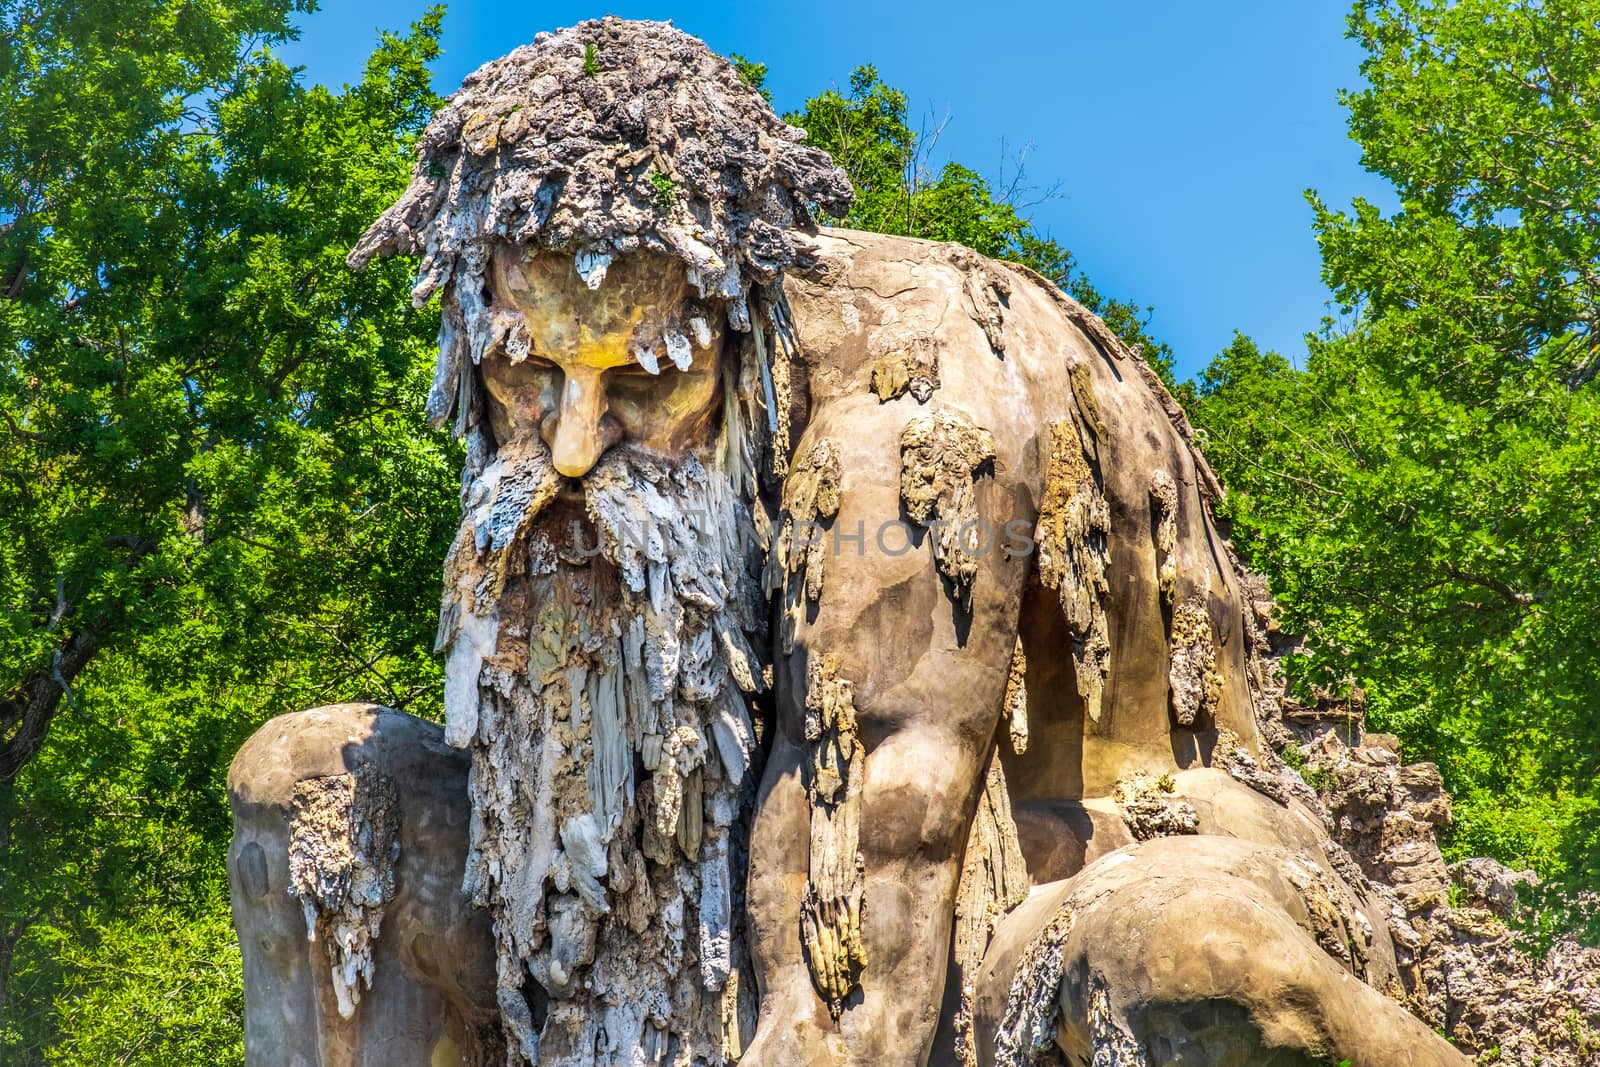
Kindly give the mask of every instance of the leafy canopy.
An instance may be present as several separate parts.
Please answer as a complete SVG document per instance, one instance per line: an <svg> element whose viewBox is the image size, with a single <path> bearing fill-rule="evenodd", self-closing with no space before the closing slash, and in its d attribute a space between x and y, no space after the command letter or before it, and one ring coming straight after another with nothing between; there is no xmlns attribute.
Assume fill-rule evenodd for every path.
<svg viewBox="0 0 1600 1067"><path fill-rule="evenodd" d="M1342 212L1311 196L1327 282L1336 294L1348 325L1324 324L1302 373L1240 339L1214 362L1200 381L1194 417L1230 490L1229 507L1241 545L1270 574L1290 624L1313 635L1298 675L1308 684L1365 686L1376 725L1399 732L1414 755L1439 761L1457 801L1454 853L1494 855L1580 886L1600 876L1600 645L1600 341L1600 167L1600 3L1595 0L1365 0L1350 15L1350 33L1364 47L1367 88L1343 95L1366 164L1393 183L1402 206L1390 215L1363 201Z"/></svg>
<svg viewBox="0 0 1600 1067"><path fill-rule="evenodd" d="M247 734L273 713L366 696L427 713L438 707L438 669L429 652L439 563L454 527L455 447L421 419L437 320L409 309L409 265L393 262L353 276L342 258L364 226L404 187L412 140L435 106L426 65L438 52L438 10L403 35L384 35L358 84L337 92L309 86L273 55L307 0L0 0L0 1060L10 1064L239 1062L237 953L228 947L221 859L229 830L223 784L228 758Z"/></svg>

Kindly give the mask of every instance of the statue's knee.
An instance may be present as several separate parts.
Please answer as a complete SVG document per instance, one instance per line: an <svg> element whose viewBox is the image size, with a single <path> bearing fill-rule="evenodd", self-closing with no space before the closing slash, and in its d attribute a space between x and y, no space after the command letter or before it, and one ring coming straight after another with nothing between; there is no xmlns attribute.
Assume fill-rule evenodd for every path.
<svg viewBox="0 0 1600 1067"><path fill-rule="evenodd" d="M445 745L440 726L397 710L373 704L347 703L282 715L267 722L246 741L232 761L228 781L236 813L241 805L288 806L298 781L329 775L373 771L402 783L426 785L442 778L452 790L459 776L463 789L470 757Z"/></svg>
<svg viewBox="0 0 1600 1067"><path fill-rule="evenodd" d="M368 704L341 704L281 715L262 725L239 750L231 764L228 779L230 794L237 803L277 805L287 804L292 795L294 782L347 771L344 748L365 743L385 708Z"/></svg>
<svg viewBox="0 0 1600 1067"><path fill-rule="evenodd" d="M940 732L906 729L882 741L866 763L865 806L862 828L863 849L890 856L918 856L941 860L956 860L967 838L972 811L984 779L983 754Z"/></svg>

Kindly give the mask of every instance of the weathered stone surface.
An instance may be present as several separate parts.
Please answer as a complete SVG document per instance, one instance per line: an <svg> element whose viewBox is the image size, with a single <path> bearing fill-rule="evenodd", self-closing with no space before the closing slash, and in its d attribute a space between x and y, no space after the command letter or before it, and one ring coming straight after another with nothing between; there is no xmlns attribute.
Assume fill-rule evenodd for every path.
<svg viewBox="0 0 1600 1067"><path fill-rule="evenodd" d="M467 854L469 756L444 744L441 727L390 709L351 703L273 718L246 742L235 759L228 778L235 833L227 855L234 916L240 939L246 987L245 1040L247 1063L260 1065L396 1063L448 1067L496 1067L507 1062L495 994L495 962L490 918L459 892ZM322 884L332 890L356 864L379 868L398 842L399 850L387 866L392 878L377 936L366 938L371 978L349 1015L342 1014L326 937L309 942L302 898L288 891L292 855L311 884L318 870L335 876ZM394 828L387 850L368 851L359 832L352 835L346 800Z"/></svg>
<svg viewBox="0 0 1600 1067"><path fill-rule="evenodd" d="M784 483L783 505L778 532L768 559L767 586L769 594L782 592L785 601L784 616L780 624L780 639L786 652L791 649L795 625L808 600L814 602L822 596L828 554L832 546L825 525L837 515L842 476L842 469L837 448L826 438L815 441L791 467Z"/></svg>
<svg viewBox="0 0 1600 1067"><path fill-rule="evenodd" d="M1025 650L1019 637L1016 643L1009 666L1003 707L1012 752L1017 755L1025 754L1028 746L1027 690L1026 681L1027 663Z"/></svg>
<svg viewBox="0 0 1600 1067"><path fill-rule="evenodd" d="M1206 602L1198 596L1188 598L1174 608L1172 614L1170 664L1169 668L1170 698L1175 719L1181 726L1192 726L1203 719L1209 720L1221 698L1223 679L1217 670L1216 640Z"/></svg>
<svg viewBox="0 0 1600 1067"><path fill-rule="evenodd" d="M472 846L463 890L496 917L501 1014L513 1044L530 1063L583 1063L641 1048L655 1062L721 1061L739 1038L723 1029L735 1015L728 981L743 959L739 918L734 911L735 824L753 751L753 732L737 672L727 649L747 649L745 631L754 628L739 590L753 571L733 533L738 499L721 470L708 471L692 456L673 462L617 448L585 480L586 512L593 531L574 541L553 522L523 522L521 536L503 538L476 529L482 508L467 511L443 614L448 621L490 614L499 636L489 656L477 642L462 648L446 626L440 636L449 661L471 657L452 673L471 678L477 705L470 722L450 725L474 754ZM543 1021L525 1007L530 983L548 1000ZM469 487L468 499L497 497L493 484ZM590 560L579 554L578 543L594 544ZM495 478L491 463L478 483ZM523 442L536 455L543 442Z"/></svg>
<svg viewBox="0 0 1600 1067"><path fill-rule="evenodd" d="M976 1064L976 1052L971 1015L976 975L997 923L1026 897L1029 881L998 752L990 757L984 784L970 830L955 903L952 954L960 989L960 1004L953 1025L958 1053L963 1063Z"/></svg>
<svg viewBox="0 0 1600 1067"><path fill-rule="evenodd" d="M1150 491L1156 513L1156 527L1153 535L1157 554L1158 581L1164 602L1171 608L1176 594L1177 568L1173 554L1177 541L1176 515L1178 500L1177 487L1171 475L1164 469L1159 468L1152 472Z"/></svg>
<svg viewBox="0 0 1600 1067"><path fill-rule="evenodd" d="M1199 820L1193 805L1177 793L1175 778L1170 774L1154 777L1142 772L1135 772L1120 778L1112 795L1117 808L1133 837L1141 841L1156 837L1197 833Z"/></svg>
<svg viewBox="0 0 1600 1067"><path fill-rule="evenodd" d="M1518 887L1533 877L1481 858L1446 865L1434 835L1450 822L1450 803L1433 764L1403 764L1393 738L1362 732L1359 716L1352 720L1346 708L1319 709L1287 706L1297 746L1321 792L1337 841L1356 858L1378 892L1390 902L1391 932L1401 956L1404 1000L1418 1015L1482 1061L1528 1067L1589 1067L1600 1053L1600 951L1563 939L1541 957L1506 924L1518 915Z"/></svg>
<svg viewBox="0 0 1600 1067"><path fill-rule="evenodd" d="M813 661L806 701L805 740L812 746L806 788L811 805L808 874L801 907L802 937L813 980L835 1017L843 1010L844 1001L857 986L868 961L860 930L864 907L864 861L860 850L861 792L867 758L858 735L852 683L839 676L839 664L832 656Z"/></svg>
<svg viewBox="0 0 1600 1067"><path fill-rule="evenodd" d="M328 958L340 1016L352 1017L363 987L371 989L373 974L373 944L380 933L384 906L394 897L394 864L400 850L397 832L398 806L393 782L378 772L364 767L359 773L321 776L295 783L291 807L289 851L290 890L304 907L308 940L321 942Z"/></svg>
<svg viewBox="0 0 1600 1067"><path fill-rule="evenodd" d="M1055 422L1050 429L1048 460L1036 534L1041 578L1046 587L1057 591L1072 634L1072 654L1076 664L1076 686L1091 720L1100 718L1103 691L1110 664L1111 651L1104 601L1110 587L1107 579L1110 514L1105 497L1086 460L1076 418Z"/></svg>
<svg viewBox="0 0 1600 1067"><path fill-rule="evenodd" d="M1004 1003L1004 1012L994 1032L992 1062L998 1066L1015 1067L1063 1062L1058 1047L1059 991L1066 974L1065 952L1067 940L1073 929L1076 913L1069 907L1061 907L1032 937L1014 970ZM975 1047L972 1056L977 1063Z"/></svg>
<svg viewBox="0 0 1600 1067"><path fill-rule="evenodd" d="M1070 1059L1154 1063L1189 1024L1140 1006L1131 956L1066 967L1052 990L1044 963L1019 980L1004 959L1037 933L1012 906L1089 870L1122 841L1195 843L1126 887L1117 926L1086 896L1072 912L1098 945L1160 923L1173 900L1222 901L1221 916L1195 906L1166 936L1188 946L1232 943L1227 909L1268 877L1278 934L1269 953L1241 956L1246 970L1291 961L1320 996L1334 972L1367 981L1307 1037L1339 1051L1435 1044L1400 1008L1396 950L1421 958L1372 905L1366 876L1322 828L1316 795L1255 738L1255 712L1274 703L1251 588L1219 563L1192 454L1141 376L1115 373L1048 292L1013 284L1002 324L1008 356L997 360L980 319L966 315L940 346L941 387L926 401L881 401L871 389L874 321L891 316L897 330L924 333L969 296L968 273L916 242L837 232L817 235L818 268L785 284L795 319L793 445L774 496L751 474L756 409L731 390L720 435L676 458L613 447L582 480L578 512L531 438L497 441L467 485L463 531L452 554L440 640L451 664L450 732L474 751L467 889L496 919L497 990L488 1001L515 1056L559 1063L641 1047L656 1059L850 1063L984 1058L986 999L1014 992L1033 1007L1023 1029ZM949 552L879 549L874 530L904 515L918 523L957 518L1036 533L1036 551ZM1261 1041L1279 1008L1247 1000L1248 984L1193 995L1247 1006L1228 1042ZM746 693L764 689L771 661L773 712L759 797L744 792L761 760ZM1200 876L1241 838L1272 855ZM1204 736L1216 770L1177 762L1188 736ZM779 633L762 633L762 589L783 593ZM800 522L821 526L821 549L797 536ZM755 799L748 884L742 836ZM915 262L925 263L915 287L893 280ZM1237 613L1227 635L1215 604ZM1339 1026L1359 1014L1365 1037ZM754 555L767 545L766 584Z"/></svg>
<svg viewBox="0 0 1600 1067"><path fill-rule="evenodd" d="M1509 921L1519 916L1523 909L1520 899L1521 886L1536 887L1540 880L1531 872L1513 870L1492 859L1477 857L1450 864L1449 871L1453 884L1459 887L1465 900L1475 906L1484 908L1503 920Z"/></svg>
<svg viewBox="0 0 1600 1067"><path fill-rule="evenodd" d="M1214 835L1159 837L1099 858L1070 880L1039 888L1000 925L978 981L978 1058L980 1063L1017 1064L1048 1062L1149 1065L1184 1062L1220 1065L1320 1061L1465 1067L1467 1060L1369 984L1353 980L1363 961L1333 940L1342 935L1363 942L1365 916L1329 872L1296 852Z"/></svg>
<svg viewBox="0 0 1600 1067"><path fill-rule="evenodd" d="M950 580L962 605L971 603L971 586L978 572L975 552L992 550L992 543L983 548L982 521L977 511L972 484L981 469L995 459L993 435L959 411L939 411L915 417L907 424L900 437L901 468L900 485L903 504L910 520L931 530L934 556L942 573Z"/></svg>
<svg viewBox="0 0 1600 1067"><path fill-rule="evenodd" d="M437 422L448 418L491 332L489 310L481 298L483 273L494 244L507 242L569 253L590 285L598 288L613 257L642 249L663 252L686 263L701 294L730 301L733 328L748 331L750 288L771 283L805 251L796 234L812 228L812 206L843 216L853 196L847 179L823 152L802 146L803 132L784 124L724 59L669 24L603 19L550 34L474 71L423 131L410 187L360 240L348 259L357 270L376 256L399 252L423 258L412 300L419 306L444 288L441 357L427 411Z"/></svg>
<svg viewBox="0 0 1600 1067"><path fill-rule="evenodd" d="M940 386L937 338L926 334L905 335L891 332L874 338L873 347L886 350L873 363L871 379L872 389L883 403L909 393L920 403L926 403Z"/></svg>

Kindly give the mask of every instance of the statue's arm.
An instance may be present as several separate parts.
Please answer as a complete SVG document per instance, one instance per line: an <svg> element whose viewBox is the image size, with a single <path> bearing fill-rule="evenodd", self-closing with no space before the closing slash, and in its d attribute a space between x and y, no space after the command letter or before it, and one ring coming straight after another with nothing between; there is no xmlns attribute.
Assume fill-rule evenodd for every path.
<svg viewBox="0 0 1600 1067"><path fill-rule="evenodd" d="M1004 694L1028 558L1007 553L1007 522L1031 530L1030 495L1016 483L1032 467L1028 434L990 434L1001 414L939 397L924 405L908 397L885 404L867 393L837 399L816 414L798 445L786 501L794 569L785 568L775 669L779 712L775 744L763 783L752 845L750 916L763 1001L752 1063L817 1062L818 1050L832 1048L835 1062L920 1064L926 1057L940 1014L955 893L968 830ZM934 558L939 520L973 523L965 557ZM809 520L822 551L805 552L793 532ZM917 500L928 491L942 498L928 510Z"/></svg>

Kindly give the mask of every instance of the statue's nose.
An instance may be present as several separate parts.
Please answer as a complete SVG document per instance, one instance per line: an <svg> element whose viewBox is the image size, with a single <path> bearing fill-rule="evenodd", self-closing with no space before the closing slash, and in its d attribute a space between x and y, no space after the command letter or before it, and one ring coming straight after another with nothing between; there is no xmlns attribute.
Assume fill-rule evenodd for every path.
<svg viewBox="0 0 1600 1067"><path fill-rule="evenodd" d="M605 451L622 438L621 425L606 412L606 394L599 372L567 372L562 387L558 409L541 422L541 435L550 447L555 468L563 476L577 478L587 474Z"/></svg>

